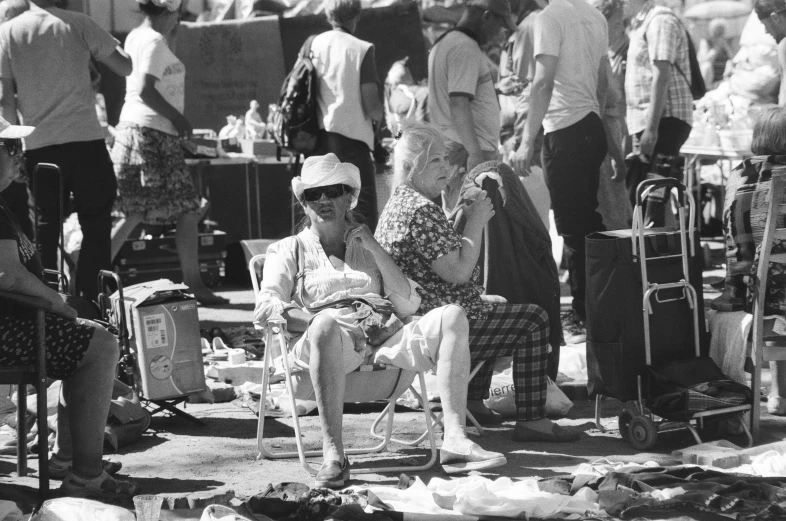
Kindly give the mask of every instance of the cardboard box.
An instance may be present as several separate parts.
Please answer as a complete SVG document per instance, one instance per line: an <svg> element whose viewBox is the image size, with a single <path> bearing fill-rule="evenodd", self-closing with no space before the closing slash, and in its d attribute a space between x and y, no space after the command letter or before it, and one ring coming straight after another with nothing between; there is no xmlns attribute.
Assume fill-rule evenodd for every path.
<svg viewBox="0 0 786 521"><path fill-rule="evenodd" d="M124 292L124 304L131 345L134 351L141 381L141 392L144 397L151 400L181 397L206 390L196 300L186 293L187 286L163 279L125 287ZM117 292L111 296L113 311L117 313L119 296Z"/></svg>
<svg viewBox="0 0 786 521"><path fill-rule="evenodd" d="M273 140L262 140L240 139L239 142L243 153L258 156L276 156L277 146Z"/></svg>
<svg viewBox="0 0 786 521"><path fill-rule="evenodd" d="M218 158L218 141L214 139L192 137L192 138L183 140L182 145L187 158Z"/></svg>

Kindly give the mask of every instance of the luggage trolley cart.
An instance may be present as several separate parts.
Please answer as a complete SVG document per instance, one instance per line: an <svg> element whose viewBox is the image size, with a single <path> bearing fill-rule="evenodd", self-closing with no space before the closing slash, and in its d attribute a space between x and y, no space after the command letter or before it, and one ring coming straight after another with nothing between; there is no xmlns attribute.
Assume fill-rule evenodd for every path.
<svg viewBox="0 0 786 521"><path fill-rule="evenodd" d="M657 357L664 343L661 339L654 341L653 321L659 311L679 318L670 333L668 362L683 361L688 370L681 366L676 373L695 373L714 379L726 379L724 375L708 357L702 357L701 325L703 314L703 302L694 286L701 283L700 268L696 259L695 202L691 193L678 180L666 178L643 181L638 187L630 239L629 260L640 270L641 328L622 326L626 334L644 337L618 344L629 351L643 348L643 352L631 353L619 348L613 355L625 356L625 362L610 372L599 367L604 362L598 352L600 343L588 342L589 391L596 395L595 419L597 428L603 431L600 421L602 396L611 396L626 403L619 417L620 435L639 450L649 449L657 443L658 433L687 428L698 443L702 443L699 431L704 429L705 418L736 415L740 416L751 409L751 403L720 407L721 400L706 409L696 412L685 411L673 412L656 405L658 397L651 382L654 377L653 354ZM645 229L642 203L653 189L662 188L678 191L674 199L678 210L679 232L674 233ZM701 382L692 380L694 374L682 374L677 385L688 394L691 385ZM656 235L670 239L670 246L660 251L653 244ZM746 423L739 419L748 440L748 446L752 445L752 437ZM660 271L656 263L671 263L671 270ZM635 288L628 288L632 295L636 294ZM662 330L664 322L662 318L658 325ZM680 342L672 342L680 336Z"/></svg>

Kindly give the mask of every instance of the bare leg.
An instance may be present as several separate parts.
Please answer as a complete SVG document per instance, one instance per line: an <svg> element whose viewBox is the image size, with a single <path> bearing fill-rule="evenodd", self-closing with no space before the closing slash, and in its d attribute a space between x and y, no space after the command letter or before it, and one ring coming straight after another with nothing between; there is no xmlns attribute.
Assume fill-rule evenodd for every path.
<svg viewBox="0 0 786 521"><path fill-rule="evenodd" d="M469 326L463 310L457 306L448 306L442 315L442 336L437 373L437 379L444 415L444 444L451 446L467 439L464 428L466 416L465 412L470 365L470 354L468 340Z"/></svg>
<svg viewBox="0 0 786 521"><path fill-rule="evenodd" d="M768 401L768 410L771 414L786 415L786 361L779 361L777 362L770 362L771 378L771 386Z"/></svg>
<svg viewBox="0 0 786 521"><path fill-rule="evenodd" d="M114 260L125 242L136 227L143 222L143 215L139 214L127 216L116 224L111 233L111 258Z"/></svg>
<svg viewBox="0 0 786 521"><path fill-rule="evenodd" d="M345 378L339 326L333 318L319 314L312 320L308 331L309 341L311 346L309 364L311 380L314 386L323 439L323 453L325 462L333 460L344 462L344 450L342 438L343 414L343 400L345 389Z"/></svg>
<svg viewBox="0 0 786 521"><path fill-rule="evenodd" d="M119 349L115 337L101 327L97 327L89 346L75 373L63 383L58 411L66 410L66 414L62 415L58 414L58 431L55 452L61 459L73 459L73 469L76 474L84 478L93 478L103 473L102 464L104 433L113 389L115 369L119 356Z"/></svg>

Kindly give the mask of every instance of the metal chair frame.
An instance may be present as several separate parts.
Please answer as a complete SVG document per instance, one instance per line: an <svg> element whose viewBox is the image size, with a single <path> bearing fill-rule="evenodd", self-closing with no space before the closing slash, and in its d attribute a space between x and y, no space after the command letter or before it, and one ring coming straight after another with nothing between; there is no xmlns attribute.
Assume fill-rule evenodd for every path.
<svg viewBox="0 0 786 521"><path fill-rule="evenodd" d="M287 356L281 356L284 373L284 380L289 396L290 409L293 413L293 427L297 451L271 451L264 443L265 407L274 360L289 347L286 331L286 322L282 319L271 319L265 328L265 351L257 435L258 459L281 459L298 457L302 466L313 475L319 471L307 461L307 458L323 455L321 450L306 450L303 444L294 388L292 370ZM409 383L417 376L423 393L422 397L409 385L423 406L427 432L414 443L408 442L401 443L412 447L427 438L430 455L426 462L417 466L410 465L379 467L352 467L351 471L360 473L364 471L377 473L400 472L415 472L430 469L437 460L437 448L431 411L426 392L426 383L422 372L407 371L390 365L383 370L400 372L400 376L410 378ZM385 435L380 437L382 441L374 446L346 449L345 454L350 455L378 453L387 449L391 441L400 443L402 442L392 436L395 413L395 402L402 392L394 393L384 399L388 404L375 423L375 427L383 416L387 415ZM248 263L255 296L259 291L257 264L264 263L265 254L254 255ZM361 374L372 369L372 366L361 366L358 370L351 372ZM394 389L407 388L396 383Z"/></svg>
<svg viewBox="0 0 786 521"><path fill-rule="evenodd" d="M786 336L774 334L765 336L764 315L765 292L769 263L773 261L786 262L786 254L780 253L772 256L771 251L775 238L786 239L786 228L777 228L778 215L786 214L786 172L773 172L770 189L767 198L769 204L759 260L755 280L750 280L749 284L756 289L753 310L753 319L751 339L748 344L750 348L750 358L752 365L751 389L756 393L761 387L761 371L765 362L776 361L786 361ZM755 400L751 411L750 428L754 443L759 442L761 407Z"/></svg>
<svg viewBox="0 0 786 521"><path fill-rule="evenodd" d="M42 299L12 292L0 291L0 297L25 307L33 308L35 313L34 322L34 330L37 360L36 364L17 366L0 367L0 384L8 384L17 385L18 390L17 411L17 472L20 477L27 475L27 441L26 422L27 384L33 384L37 389L37 416L39 424L38 454L39 468L38 476L39 486L39 501L43 502L49 496L49 476L48 466L49 452L47 432L47 399L45 313L52 308L52 304Z"/></svg>

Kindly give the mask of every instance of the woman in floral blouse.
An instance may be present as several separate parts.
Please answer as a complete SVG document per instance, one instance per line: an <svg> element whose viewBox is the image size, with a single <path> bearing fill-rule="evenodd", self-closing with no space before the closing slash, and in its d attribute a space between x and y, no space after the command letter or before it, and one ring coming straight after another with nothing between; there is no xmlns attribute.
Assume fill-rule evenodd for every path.
<svg viewBox="0 0 786 521"><path fill-rule="evenodd" d="M475 201L465 207L466 222L462 236L453 229L441 209L433 201L447 185L449 175L446 168L444 143L437 129L427 124L413 123L403 131L394 151L394 190L384 209L377 226L375 237L407 276L420 285L421 304L419 315L446 304L458 304L466 311L470 324L469 343L473 364L512 354L516 396L517 420L513 435L515 441L576 441L580 436L545 419L549 326L548 317L544 309L534 304L491 303L480 297L484 290L478 283L480 270L477 266L484 226L495 215L491 202L482 190ZM469 384L467 406L480 423L500 423L502 416L486 407L482 399L488 395L494 364L486 362Z"/></svg>

